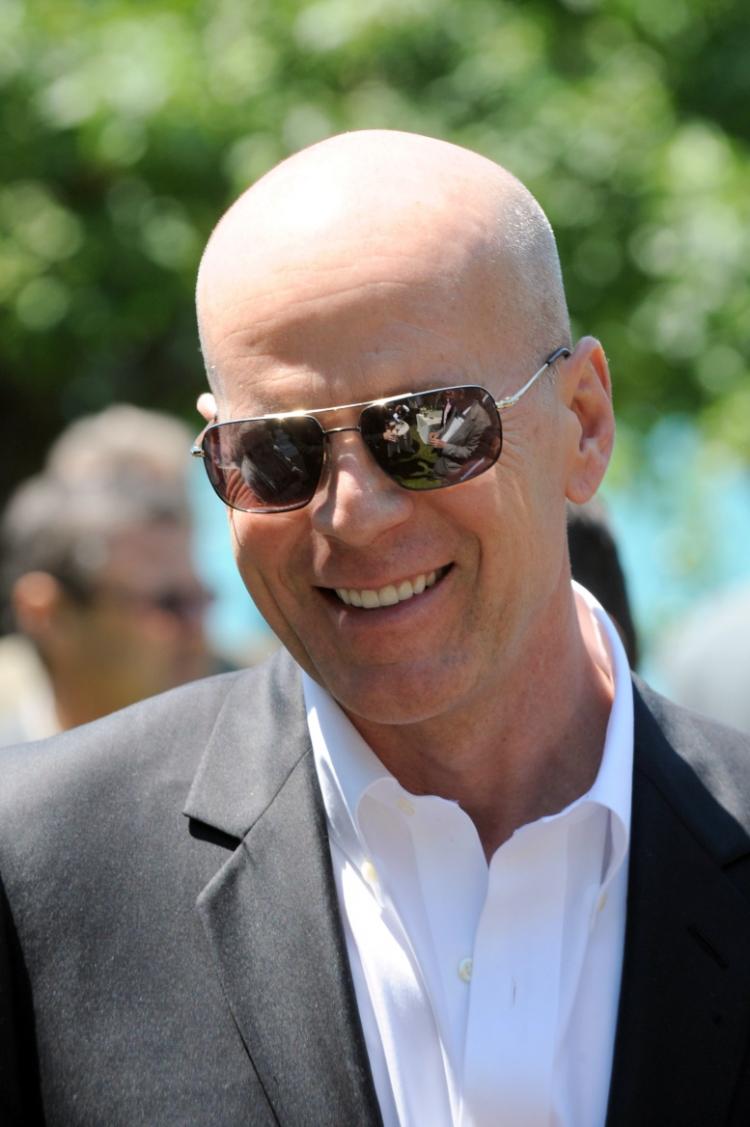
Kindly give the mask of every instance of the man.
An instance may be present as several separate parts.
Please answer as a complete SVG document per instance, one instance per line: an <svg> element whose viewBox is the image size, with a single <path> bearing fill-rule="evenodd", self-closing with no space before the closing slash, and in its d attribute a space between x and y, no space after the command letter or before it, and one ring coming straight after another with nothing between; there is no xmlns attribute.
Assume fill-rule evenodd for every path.
<svg viewBox="0 0 750 1127"><path fill-rule="evenodd" d="M654 656L655 667L677 702L686 703L693 709L728 724L750 735L750 584L746 581L731 585L702 599L665 631ZM736 537L736 528L727 529L729 535Z"/></svg>
<svg viewBox="0 0 750 1127"><path fill-rule="evenodd" d="M231 208L210 238L198 280L198 322L212 391L199 401L209 426L196 448L228 510L231 538L245 583L287 650L259 671L199 682L6 761L0 859L7 899L9 1014L7 1104L11 1121L61 1124L510 1125L745 1124L750 1113L746 1055L750 1025L750 935L747 743L740 736L693 719L633 685L618 636L594 601L570 584L564 501L586 502L604 474L614 433L604 350L591 336L572 346L553 237L537 204L514 178L487 160L436 140L369 131L329 140L292 158L260 181ZM464 481L447 486L431 461L396 476L384 436L398 406L438 419L454 386L494 415L495 453ZM259 491L241 466L269 427L269 415L294 449L295 482L282 473Z"/></svg>
<svg viewBox="0 0 750 1127"><path fill-rule="evenodd" d="M471 390L457 389L446 394L447 404L440 429L429 434L428 440L430 445L440 453L433 468L449 483L462 480L475 472L474 458L482 457L481 442L487 437L491 452L490 457L493 462L497 454L492 442L494 420L480 403L473 400Z"/></svg>
<svg viewBox="0 0 750 1127"><path fill-rule="evenodd" d="M194 569L184 467L185 434L176 420L123 404L73 423L52 447L43 473L18 487L2 519L4 598L16 633L0 640L0 745L38 738L84 723L211 671L203 627L208 595Z"/></svg>

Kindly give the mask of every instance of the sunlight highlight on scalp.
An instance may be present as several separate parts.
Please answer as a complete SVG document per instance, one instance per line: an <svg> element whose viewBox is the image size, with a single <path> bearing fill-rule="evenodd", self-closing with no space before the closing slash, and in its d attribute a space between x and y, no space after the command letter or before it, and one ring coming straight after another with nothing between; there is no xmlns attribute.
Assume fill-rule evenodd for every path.
<svg viewBox="0 0 750 1127"><path fill-rule="evenodd" d="M228 209L210 237L199 268L197 298L200 338L212 390L222 392L215 323L228 308L245 303L248 310L291 283L309 285L314 295L316 276L339 270L345 287L347 269L366 265L373 285L381 279L412 286L439 280L446 292L476 292L487 327L488 348L496 347L504 369L524 371L560 343L570 343L570 329L554 235L543 211L528 190L508 171L482 156L442 141L399 132L361 131L330 138L288 158L253 185Z"/></svg>

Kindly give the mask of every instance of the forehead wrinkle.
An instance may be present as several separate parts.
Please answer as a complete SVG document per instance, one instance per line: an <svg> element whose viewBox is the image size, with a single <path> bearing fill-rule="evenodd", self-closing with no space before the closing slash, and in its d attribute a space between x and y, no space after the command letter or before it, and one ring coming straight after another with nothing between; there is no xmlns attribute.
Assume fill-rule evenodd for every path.
<svg viewBox="0 0 750 1127"><path fill-rule="evenodd" d="M300 328L313 326L316 322L323 326L334 317L346 312L347 298L360 292L360 303L364 301L368 290L405 289L405 284L397 282L372 282L365 285L352 285L336 290L302 296L291 286L285 291L264 294L260 298L252 292L229 306L222 325L214 325L212 330L204 321L199 321L203 351L209 367L217 365L215 358L238 338L244 338L244 346L249 354L256 354L256 344L261 345L268 341L276 341L276 350L283 339L298 335ZM246 323L226 327L226 320L238 320L249 305L252 315ZM348 311L350 316L356 314L355 303L351 302ZM289 293L289 300L284 302L284 292ZM270 307L266 313L264 306Z"/></svg>
<svg viewBox="0 0 750 1127"><path fill-rule="evenodd" d="M382 345L376 339L372 344L355 342L356 352L349 357L346 343L342 342L338 355L350 370L355 365L363 374L369 369L375 377L377 367L386 367L395 362L402 368L411 369L422 362L421 346L428 340L444 347L435 354L435 362L454 371L464 370L472 354L463 350L459 356L447 354L456 352L456 341L449 331L442 331L441 325L417 323L413 321L390 319L385 327ZM300 334L285 326L278 340L267 336L257 339L253 330L238 329L227 335L226 340L248 334L244 350L216 364L216 368L222 368L224 379L228 374L227 368L240 366L246 361L254 366L266 360L270 366L276 363L289 368L290 375L306 367L316 372L328 367L331 381L335 378L335 372L340 366L338 362L332 366L323 363L331 358L331 342L327 338L320 341L304 337L306 328L314 335L315 326L303 321Z"/></svg>
<svg viewBox="0 0 750 1127"><path fill-rule="evenodd" d="M261 296L250 294L224 307L227 314L238 313L251 304L254 309L262 308L264 303L274 306L268 314L254 315L250 324L219 334L226 339L242 331L251 332L254 327L287 319L293 321L303 318L288 318L288 311L295 309L306 309L311 306L339 305L350 295L361 293L363 298L368 290L410 290L414 288L410 283L397 281L374 280L364 283L360 282L330 290L313 292L301 295L291 285L284 290L268 293ZM295 296L282 305L285 292ZM323 308L320 315L324 315Z"/></svg>
<svg viewBox="0 0 750 1127"><path fill-rule="evenodd" d="M415 379L416 364L395 364L391 358L394 353L397 360L403 360L403 350L390 350L370 354L378 363L378 368L363 372L361 361L329 375L314 366L284 366L269 369L267 374L261 381L251 375L230 377L232 391L219 397L223 405L231 401L234 415L237 411L245 412L244 403L249 405L246 417L269 414L283 414L295 410L316 410L353 403L368 403L395 395L410 394L431 388L484 382L474 373L467 374L465 363L437 363L426 372L423 368ZM283 383L291 383L293 390L290 396L283 388ZM222 378L225 386L228 381L224 372ZM356 383L362 383L361 387L351 387Z"/></svg>
<svg viewBox="0 0 750 1127"><path fill-rule="evenodd" d="M329 301L329 294L321 301L296 303L254 323L226 330L214 343L214 366L227 372L229 365L234 367L244 359L254 364L265 359L301 363L329 364L332 356L331 326L340 321L342 334L356 325L361 313L359 303L339 308L341 296L339 292ZM456 350L455 336L443 321L436 320L432 303L415 301L400 318L384 304L380 319L375 317L361 335L349 340L342 339L336 347L343 354L353 345L355 350L346 362L361 366L373 361L417 353L426 340L440 343L448 352ZM239 340L239 349L231 355L226 355L228 346ZM378 283L375 288L381 290L384 284Z"/></svg>
<svg viewBox="0 0 750 1127"><path fill-rule="evenodd" d="M261 383L240 377L232 381L232 392L221 397L222 406L231 401L233 406L232 413L235 417L253 417L269 414L278 414L306 408L306 387L314 381L315 373L297 370L282 370L270 371L268 378ZM283 385L292 381L294 385L290 396L284 389Z"/></svg>
<svg viewBox="0 0 750 1127"><path fill-rule="evenodd" d="M408 274L403 277L373 270L374 261L367 259L367 275L363 276L361 263L327 264L312 263L303 269L285 267L272 272L282 277L274 284L258 286L259 279L245 278L246 293L242 293L239 284L233 288L241 292L237 296L215 297L210 308L204 308L209 300L204 298L199 307L199 317L207 337L211 335L212 321L241 314L250 305L252 323L261 325L269 320L283 318L288 310L299 308L303 310L315 305L324 310L326 305L331 305L334 311L345 304L348 298L358 296L363 302L371 294L375 301L401 293L416 294L424 292L425 299L429 298L431 309L442 292L447 301L455 301L454 295L461 292L460 278L472 264L436 271L423 262L418 266L411 262ZM350 280L336 284L336 275L350 275L357 271L361 273ZM214 335L221 336L225 334L214 329ZM270 306L271 314L265 314L265 308Z"/></svg>

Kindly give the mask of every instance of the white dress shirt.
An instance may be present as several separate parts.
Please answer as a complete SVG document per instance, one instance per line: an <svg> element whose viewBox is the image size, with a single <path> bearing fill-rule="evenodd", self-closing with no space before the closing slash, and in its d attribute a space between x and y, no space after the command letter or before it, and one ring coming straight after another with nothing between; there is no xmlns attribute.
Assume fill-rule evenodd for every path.
<svg viewBox="0 0 750 1127"><path fill-rule="evenodd" d="M304 676L308 723L328 821L334 873L357 1000L376 1089L386 1127L598 1127L605 1121L619 993L624 937L633 749L633 707L629 666L616 630L594 598L574 583L576 598L587 606L616 686L599 772L590 790L558 813L519 828L487 862L474 824L455 801L409 794L385 768L327 692Z"/></svg>

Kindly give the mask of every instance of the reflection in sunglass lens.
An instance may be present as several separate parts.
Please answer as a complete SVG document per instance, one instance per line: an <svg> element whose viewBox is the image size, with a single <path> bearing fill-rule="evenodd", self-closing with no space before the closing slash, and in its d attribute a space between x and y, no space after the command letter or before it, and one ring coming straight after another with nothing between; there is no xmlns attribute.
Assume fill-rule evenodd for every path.
<svg viewBox="0 0 750 1127"><path fill-rule="evenodd" d="M502 432L499 416L492 397L481 388L470 386L407 396L384 404L375 404L363 409L360 426L363 438L381 468L399 484L410 490L432 490L468 480L490 468L499 456L502 444Z"/></svg>
<svg viewBox="0 0 750 1127"><path fill-rule="evenodd" d="M324 456L323 433L316 420L308 417L282 419L253 420L237 424L223 424L208 430L204 440L204 450L209 477L217 493L230 506L247 511L282 511L301 506L310 501L319 480Z"/></svg>

